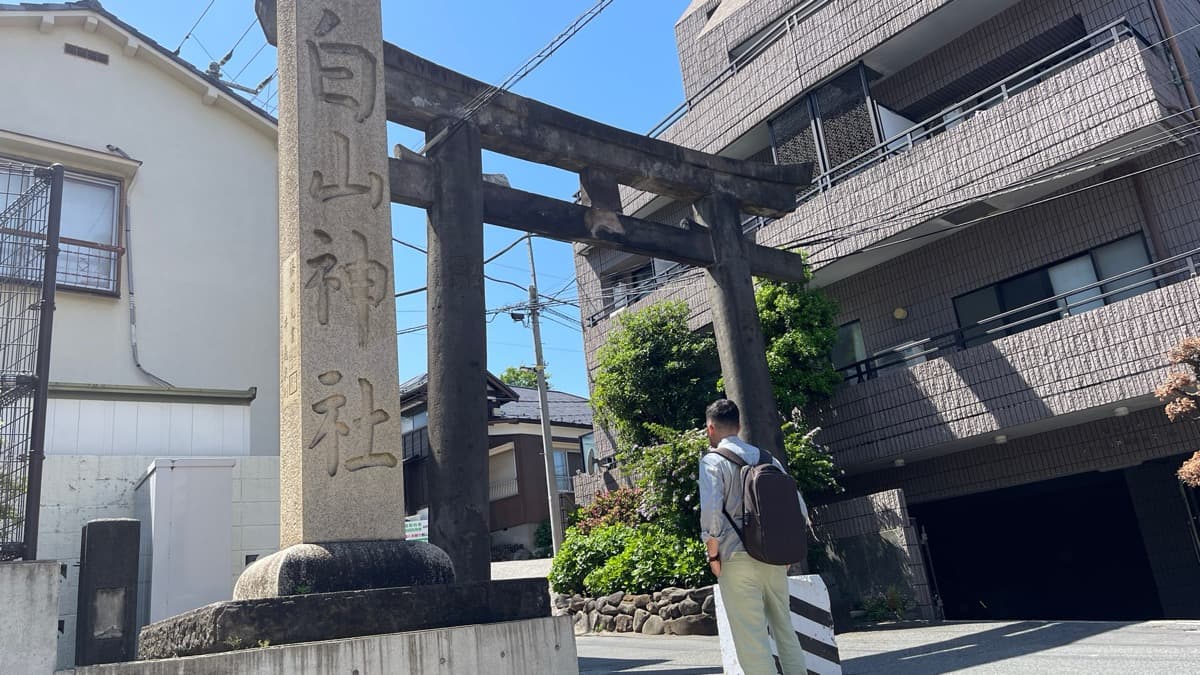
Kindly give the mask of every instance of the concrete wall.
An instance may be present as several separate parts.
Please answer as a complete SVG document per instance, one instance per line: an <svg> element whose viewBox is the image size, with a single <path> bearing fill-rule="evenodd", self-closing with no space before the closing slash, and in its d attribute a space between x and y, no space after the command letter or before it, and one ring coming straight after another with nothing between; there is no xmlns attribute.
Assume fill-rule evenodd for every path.
<svg viewBox="0 0 1200 675"><path fill-rule="evenodd" d="M1200 422L1168 422L1161 408L1156 407L1119 417L1112 417L1011 440L1001 446L990 442L957 453L923 461L914 461L903 466L842 478L849 496L865 495L886 489L902 489L909 505L972 494L1090 471L1104 471L1128 468L1150 460L1167 457L1200 448Z"/></svg>
<svg viewBox="0 0 1200 675"><path fill-rule="evenodd" d="M57 614L60 580L58 562L40 560L25 562L0 562L0 635L0 673L39 675L53 672L55 660L55 638L57 634Z"/></svg>
<svg viewBox="0 0 1200 675"><path fill-rule="evenodd" d="M579 672L572 624L569 617L549 617L533 620L466 626L247 650L214 655L87 667L59 672L80 675L197 675L213 673L236 673L247 675L358 673L365 675L406 672L427 675L458 675L466 673L487 673L491 675L525 675L531 673L551 675L575 675Z"/></svg>
<svg viewBox="0 0 1200 675"><path fill-rule="evenodd" d="M1158 590L1159 599L1165 618L1194 618L1200 615L1200 560L1189 521L1191 517L1183 493L1187 488L1178 481L1175 472L1189 454L1182 454L1159 460L1152 460L1124 471L1145 548Z"/></svg>
<svg viewBox="0 0 1200 675"><path fill-rule="evenodd" d="M74 664L75 626L78 592L78 567L81 530L87 521L99 518L138 518L134 489L156 456L118 455L107 456L51 454L45 461L39 536L39 556L67 563L67 576L64 580L57 617L64 621L64 633L59 637L58 667L66 667ZM233 471L233 514L231 526L231 548L226 555L231 569L226 597L232 597L233 582L245 567L245 556L251 554L262 556L278 550L278 457L239 457Z"/></svg>
<svg viewBox="0 0 1200 675"><path fill-rule="evenodd" d="M813 508L812 513L813 525L819 536L823 555L813 571L820 574L829 585L835 617L844 617L851 607L861 605L864 597L885 592L892 587L911 598L920 617L931 620L936 615L918 535L911 523L903 490L891 489L860 496Z"/></svg>
<svg viewBox="0 0 1200 675"><path fill-rule="evenodd" d="M47 32L38 31L41 14L0 12L0 56L23 66L0 71L0 128L49 141L41 151L21 150L26 159L63 162L69 169L83 162L75 153L109 155L104 146L115 145L141 163L131 179L123 182L132 243L122 230L120 245L133 248L140 359L146 368L177 386L228 389L258 388L259 396L251 405L250 449L253 454L278 454L278 288L276 148L274 126L173 66L159 66L165 59L100 18L94 33L83 29L88 12L60 12ZM66 291L58 293L51 374L54 381L132 385L152 383L134 365L130 351L129 280L122 256L119 297ZM108 65L64 54L65 42L109 55ZM0 143L0 155L15 154L12 147Z"/></svg>

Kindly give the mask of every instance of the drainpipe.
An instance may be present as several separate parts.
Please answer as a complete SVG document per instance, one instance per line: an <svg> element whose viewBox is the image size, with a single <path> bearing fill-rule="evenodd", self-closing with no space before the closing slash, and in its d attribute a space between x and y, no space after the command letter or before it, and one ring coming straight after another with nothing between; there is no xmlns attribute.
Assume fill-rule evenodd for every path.
<svg viewBox="0 0 1200 675"><path fill-rule="evenodd" d="M123 212L125 224L124 230L125 238L125 254L127 266L127 279L131 353L136 368L150 379L160 386L167 388L174 388L172 384L149 371L141 364L138 349L136 321L136 310L132 252L131 208L130 204L131 200L128 196L132 191L133 184L136 180L135 176L125 187L125 195ZM106 146L109 151L129 160L130 156L118 147L110 144Z"/></svg>
<svg viewBox="0 0 1200 675"><path fill-rule="evenodd" d="M135 293L133 269L131 231L131 219L129 202L126 198L125 213L125 251L127 266L127 278L131 350L133 360L137 369L160 386L167 388L174 388L172 384L147 370L140 361L137 338Z"/></svg>
<svg viewBox="0 0 1200 675"><path fill-rule="evenodd" d="M1191 112L1192 119L1196 120L1200 111L1200 101L1197 97L1190 75L1177 42L1176 35L1172 27L1169 17L1161 0L1152 0L1159 23L1166 41L1176 65L1176 69L1185 92Z"/></svg>

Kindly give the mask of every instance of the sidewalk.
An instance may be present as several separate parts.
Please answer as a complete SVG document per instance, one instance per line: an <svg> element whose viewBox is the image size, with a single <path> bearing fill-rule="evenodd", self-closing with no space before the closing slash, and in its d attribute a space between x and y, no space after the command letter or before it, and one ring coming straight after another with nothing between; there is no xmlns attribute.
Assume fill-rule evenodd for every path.
<svg viewBox="0 0 1200 675"><path fill-rule="evenodd" d="M927 675L950 673L1066 675L1084 673L1154 674L1200 673L1200 621L1096 622L1021 621L986 623L951 623L925 627L840 634L838 639L845 675ZM679 675L720 675L721 659L717 638L621 635L588 635L576 637L581 675L616 673L658 672Z"/></svg>

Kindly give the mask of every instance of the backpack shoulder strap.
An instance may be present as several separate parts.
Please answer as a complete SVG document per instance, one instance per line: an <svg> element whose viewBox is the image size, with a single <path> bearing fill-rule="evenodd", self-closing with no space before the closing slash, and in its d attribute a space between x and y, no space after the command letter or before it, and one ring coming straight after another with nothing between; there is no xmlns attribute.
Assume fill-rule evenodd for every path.
<svg viewBox="0 0 1200 675"><path fill-rule="evenodd" d="M718 447L716 448L710 448L709 452L720 456L733 463L740 468L748 466L747 462L735 453L727 448Z"/></svg>
<svg viewBox="0 0 1200 675"><path fill-rule="evenodd" d="M718 447L708 449L709 453L716 454L724 458L739 468L739 474L743 468L749 466L747 462L735 453L727 448ZM723 495L722 502L722 513L733 528L740 540L744 541L743 532L734 519L725 508L725 499Z"/></svg>

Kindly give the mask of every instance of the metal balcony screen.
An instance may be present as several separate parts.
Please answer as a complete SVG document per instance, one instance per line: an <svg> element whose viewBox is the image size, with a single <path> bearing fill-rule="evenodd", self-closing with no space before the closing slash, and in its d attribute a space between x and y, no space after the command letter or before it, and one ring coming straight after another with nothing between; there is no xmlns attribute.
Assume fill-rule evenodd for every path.
<svg viewBox="0 0 1200 675"><path fill-rule="evenodd" d="M48 268L48 252L57 249L58 233L56 198L61 200L62 171L0 161L0 560L29 559L36 550L36 512L40 490L40 462L45 421L49 334L42 331L51 324L43 315L43 307L53 308L54 271ZM49 294L42 293L48 283Z"/></svg>

